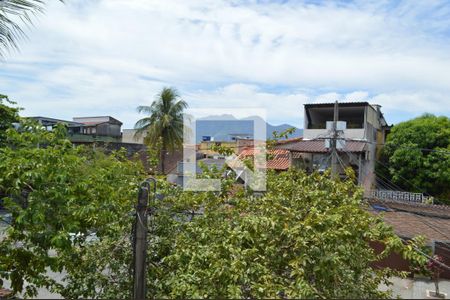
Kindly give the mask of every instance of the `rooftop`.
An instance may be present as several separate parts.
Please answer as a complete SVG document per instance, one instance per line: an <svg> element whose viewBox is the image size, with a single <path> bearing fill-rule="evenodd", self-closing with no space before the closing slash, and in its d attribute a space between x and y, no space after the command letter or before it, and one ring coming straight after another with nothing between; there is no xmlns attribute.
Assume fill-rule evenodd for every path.
<svg viewBox="0 0 450 300"><path fill-rule="evenodd" d="M338 105L340 107L348 107L363 106L367 106L371 105L367 102L339 102ZM316 107L327 107L334 106L335 103L333 102L331 103L316 103L304 104L305 108Z"/></svg>
<svg viewBox="0 0 450 300"><path fill-rule="evenodd" d="M266 168L268 169L279 170L288 170L291 165L290 151L283 149L275 149L273 150L268 150L267 153L271 155L273 155L272 159L267 160L266 164ZM255 154L255 148L253 147L250 147L243 149L238 158L242 159L254 156Z"/></svg>
<svg viewBox="0 0 450 300"><path fill-rule="evenodd" d="M282 145L277 146L277 147L288 150L297 152L310 153L327 153L330 151L325 146L325 140L302 140L292 144ZM354 152L352 153L360 152L364 152L366 148L366 143L362 141L346 141L344 149L340 150L343 152Z"/></svg>
<svg viewBox="0 0 450 300"><path fill-rule="evenodd" d="M425 237L428 242L435 241L450 242L450 206L440 205L432 205L417 203L408 203L391 201L369 200L370 211L375 214L381 214L385 222L393 227L394 231L400 236L406 238L410 238L421 235Z"/></svg>
<svg viewBox="0 0 450 300"><path fill-rule="evenodd" d="M86 125L95 125L104 123L109 122L118 124L122 125L122 122L110 116L91 116L89 117L75 117L74 116L73 121L82 123Z"/></svg>
<svg viewBox="0 0 450 300"><path fill-rule="evenodd" d="M76 126L83 126L83 124L78 122L65 120L53 118L46 117L40 116L34 116L28 118L33 119L39 121L42 125L46 126L47 125L51 125L59 123L67 124L69 127Z"/></svg>

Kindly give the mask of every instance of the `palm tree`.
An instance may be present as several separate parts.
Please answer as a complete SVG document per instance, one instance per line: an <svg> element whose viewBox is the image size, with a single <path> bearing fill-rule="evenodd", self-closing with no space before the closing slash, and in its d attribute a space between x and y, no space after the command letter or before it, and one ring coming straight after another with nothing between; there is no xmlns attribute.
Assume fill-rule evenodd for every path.
<svg viewBox="0 0 450 300"><path fill-rule="evenodd" d="M19 24L18 21L22 21L26 24L31 24L31 15L42 11L44 2L43 0L0 0L0 58L4 57L5 50L13 49L17 49L17 39L24 37L24 33Z"/></svg>
<svg viewBox="0 0 450 300"><path fill-rule="evenodd" d="M135 126L136 132L136 136L142 136L143 133L146 133L146 143L155 145L161 143L160 153L161 171L164 172L165 158L167 151L172 151L181 148L183 140L183 110L189 106L185 101L181 99L176 89L174 88L164 87L160 93L156 97L155 101L149 106L140 106L137 108L138 112L147 114L148 116L136 122Z"/></svg>

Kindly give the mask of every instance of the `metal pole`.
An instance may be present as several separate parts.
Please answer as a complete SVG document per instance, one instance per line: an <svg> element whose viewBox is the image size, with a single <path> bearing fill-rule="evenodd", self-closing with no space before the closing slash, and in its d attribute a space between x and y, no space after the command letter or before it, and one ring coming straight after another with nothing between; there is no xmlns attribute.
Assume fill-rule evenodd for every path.
<svg viewBox="0 0 450 300"><path fill-rule="evenodd" d="M146 299L146 274L147 238L147 213L150 196L154 197L156 189L156 180L152 178L149 178L141 184L139 191L138 202L136 208L136 216L134 238L134 276L133 280L134 284L133 291L133 299ZM151 186L150 182L153 182L154 188L153 195L150 195L151 190Z"/></svg>
<svg viewBox="0 0 450 300"><path fill-rule="evenodd" d="M334 107L333 122L332 133L331 148L332 154L331 152L332 158L331 165L332 177L335 179L339 177L338 166L337 140L338 136L337 131L338 111L338 101L335 101Z"/></svg>

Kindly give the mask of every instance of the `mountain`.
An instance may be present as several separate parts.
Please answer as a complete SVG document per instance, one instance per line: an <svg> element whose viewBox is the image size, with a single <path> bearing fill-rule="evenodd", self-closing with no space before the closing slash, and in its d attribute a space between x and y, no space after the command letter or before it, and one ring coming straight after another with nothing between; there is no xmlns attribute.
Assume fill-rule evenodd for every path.
<svg viewBox="0 0 450 300"><path fill-rule="evenodd" d="M259 117L249 117L241 119L238 119L231 115L221 115L217 116L210 116L196 120L196 142L199 143L205 138L210 138L215 141L231 141L237 137L242 138L253 138L253 124L255 119L263 120ZM266 122L266 138L272 138L273 131L277 131L280 132L290 128L295 127L288 124L276 125L272 125ZM303 130L296 128L296 132L288 137L290 138L302 136Z"/></svg>

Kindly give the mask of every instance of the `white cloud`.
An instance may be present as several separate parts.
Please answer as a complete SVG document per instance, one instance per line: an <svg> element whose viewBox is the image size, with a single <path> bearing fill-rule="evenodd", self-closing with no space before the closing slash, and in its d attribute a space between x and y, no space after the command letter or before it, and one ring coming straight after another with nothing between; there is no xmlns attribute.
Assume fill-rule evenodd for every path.
<svg viewBox="0 0 450 300"><path fill-rule="evenodd" d="M387 113L395 114L400 110L414 115L426 111L450 114L450 78L447 74L450 69L450 6L441 1L426 4L410 1L368 3L364 1L341 5L327 3L320 5L302 4L297 2L259 4L251 0L244 4L222 0L71 0L65 6L54 0L29 32L30 40L21 42L22 52L12 55L0 68L0 91L8 94L25 106L27 114L41 114L67 118L75 115L90 114L112 114L124 120L128 128L140 117L134 111L136 105L148 103L163 85L177 86L193 107L216 107L220 104L229 107L263 107L269 110L269 121L276 123L289 122L300 126L303 112L302 105L307 102L367 100L381 104Z"/></svg>

